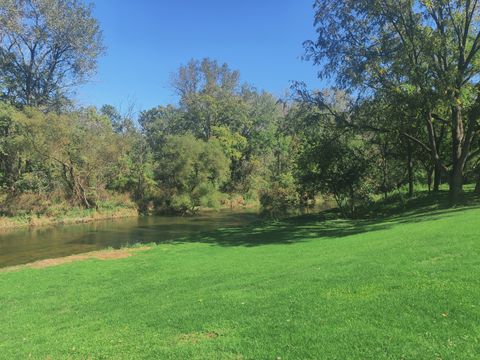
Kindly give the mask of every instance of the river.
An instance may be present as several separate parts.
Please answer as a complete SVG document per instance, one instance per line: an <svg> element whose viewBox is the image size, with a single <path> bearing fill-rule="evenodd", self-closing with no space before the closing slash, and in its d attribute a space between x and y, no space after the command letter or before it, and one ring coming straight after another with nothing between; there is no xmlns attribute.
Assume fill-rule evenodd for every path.
<svg viewBox="0 0 480 360"><path fill-rule="evenodd" d="M245 226L257 220L258 216L252 212L242 212L221 211L217 212L208 212L192 217L158 217L154 216L94 222L75 225L62 225L46 227L34 227L10 231L0 234L0 267L24 264L43 259L55 258L109 248L118 248L139 243L160 243L220 228Z"/></svg>

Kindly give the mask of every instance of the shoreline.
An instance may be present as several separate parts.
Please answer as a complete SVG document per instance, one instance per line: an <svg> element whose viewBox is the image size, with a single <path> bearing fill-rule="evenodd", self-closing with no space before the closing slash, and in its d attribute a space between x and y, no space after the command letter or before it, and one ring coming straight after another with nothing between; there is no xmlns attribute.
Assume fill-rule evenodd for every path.
<svg viewBox="0 0 480 360"><path fill-rule="evenodd" d="M142 216L136 208L120 207L114 210L91 210L83 215L73 213L67 213L61 216L49 216L45 215L37 216L35 215L10 217L6 216L0 216L0 233L24 229L63 225L73 225L84 224L99 221L133 218ZM191 216L195 216L204 213L208 213L222 211L234 211L239 210L255 212L258 206L246 206L244 207L222 207L218 209L212 208L200 208L197 214ZM160 215L150 214L154 216L179 216L177 215Z"/></svg>
<svg viewBox="0 0 480 360"><path fill-rule="evenodd" d="M59 257L38 260L23 264L0 267L0 273L7 273L19 271L26 269L40 269L57 266L74 262L89 260L101 260L101 261L122 259L130 257L139 252L147 251L152 249L152 246L142 245L144 246L135 246L118 249L107 249L75 254Z"/></svg>
<svg viewBox="0 0 480 360"><path fill-rule="evenodd" d="M26 217L0 217L0 232L7 232L13 230L60 225L72 225L89 223L97 221L111 220L138 217L139 215L137 209L129 208L121 208L114 210L92 210L91 213L83 215L66 214L62 217L36 216L35 215Z"/></svg>

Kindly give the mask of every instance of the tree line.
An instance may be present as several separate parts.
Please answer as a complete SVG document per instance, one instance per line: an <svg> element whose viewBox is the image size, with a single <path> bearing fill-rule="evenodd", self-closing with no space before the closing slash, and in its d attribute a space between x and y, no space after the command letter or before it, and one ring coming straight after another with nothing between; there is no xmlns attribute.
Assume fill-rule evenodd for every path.
<svg viewBox="0 0 480 360"><path fill-rule="evenodd" d="M315 23L318 39L305 43L307 57L321 66L319 76L334 78L339 88L347 89L357 98L349 116L344 117L346 123L386 139L393 137L399 139L406 149L409 168L409 177L413 177L413 166L427 157L429 173L433 173L435 191L443 180L449 184L451 204L458 202L465 182L478 175L478 141L480 109L479 66L480 37L478 1L414 0L336 1L315 2ZM368 118L354 120L355 114L364 114Z"/></svg>
<svg viewBox="0 0 480 360"><path fill-rule="evenodd" d="M293 83L289 95L281 99L242 82L239 72L213 59L192 60L178 68L171 80L171 87L178 97L178 103L153 108L136 115L131 112L123 113L110 104L100 108L75 106L73 89L94 72L98 58L104 51L102 32L90 6L79 0L0 0L0 183L2 196L1 211L8 215L31 213L46 214L57 206L91 208L133 201L141 212L194 213L201 207L235 206L259 202L265 211L275 215L299 207L312 206L320 196L333 198L345 216L355 214L359 205L404 189L412 197L417 186L425 186L429 191L439 192L442 184L448 185L452 205L460 201L464 183L475 182L480 192L480 156L479 132L480 102L478 81L480 40L477 1L315 1L315 23L318 39L305 42L305 57L318 66L320 78L330 78L336 85L329 89L311 90L301 83Z"/></svg>

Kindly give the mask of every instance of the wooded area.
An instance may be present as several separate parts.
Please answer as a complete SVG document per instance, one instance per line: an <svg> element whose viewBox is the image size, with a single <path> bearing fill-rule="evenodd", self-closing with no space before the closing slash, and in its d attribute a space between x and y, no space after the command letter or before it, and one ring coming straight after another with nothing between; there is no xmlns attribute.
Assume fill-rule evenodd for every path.
<svg viewBox="0 0 480 360"><path fill-rule="evenodd" d="M98 57L105 51L100 27L89 6L80 1L36 0L1 0L0 5L0 85L2 100L0 107L0 181L3 197L0 210L9 217L27 213L44 214L72 207L94 208L106 203L117 205L133 201L141 212L193 213L200 207L217 207L259 202L267 212L276 215L298 207L312 205L319 196L334 198L345 216L352 216L360 204L404 190L413 197L416 187L426 187L433 192L439 191L441 184L449 184L451 205L460 202L464 183L475 182L480 192L480 147L479 140L480 96L480 51L479 8L477 1L344 1L322 0L315 3L315 22L318 38L305 43L305 57L319 68L319 77L332 80L336 86L330 89L311 90L301 83L292 83L290 95L281 99L242 82L239 71L209 58L189 61L172 75L171 88L178 96L178 103L158 107L136 114L132 111L121 111L110 105L81 108L74 104L74 89L95 71Z"/></svg>

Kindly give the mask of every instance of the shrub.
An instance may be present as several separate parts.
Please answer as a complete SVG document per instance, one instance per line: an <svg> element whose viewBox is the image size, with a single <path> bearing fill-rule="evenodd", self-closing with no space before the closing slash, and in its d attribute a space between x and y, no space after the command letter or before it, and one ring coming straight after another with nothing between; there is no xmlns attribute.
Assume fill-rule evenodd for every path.
<svg viewBox="0 0 480 360"><path fill-rule="evenodd" d="M276 217L281 216L298 207L300 202L298 194L292 177L288 175L284 175L277 181L272 182L269 187L260 191L260 202L263 212L272 217Z"/></svg>
<svg viewBox="0 0 480 360"><path fill-rule="evenodd" d="M229 160L225 155L218 141L214 140L208 142L197 139L190 135L183 136L171 136L167 138L161 150L157 155L157 166L155 170L155 179L159 188L162 188L162 193L156 200L156 210L160 212L179 213L183 215L196 212L199 206L218 207L220 203L219 188L229 179Z"/></svg>

